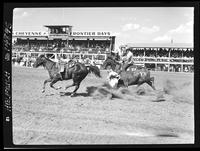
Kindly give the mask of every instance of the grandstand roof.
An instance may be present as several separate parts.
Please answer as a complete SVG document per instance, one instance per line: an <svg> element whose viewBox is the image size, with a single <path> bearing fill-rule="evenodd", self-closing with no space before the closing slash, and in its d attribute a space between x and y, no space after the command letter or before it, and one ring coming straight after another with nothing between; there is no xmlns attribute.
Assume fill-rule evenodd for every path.
<svg viewBox="0 0 200 151"><path fill-rule="evenodd" d="M73 27L70 25L43 25L46 27Z"/></svg>
<svg viewBox="0 0 200 151"><path fill-rule="evenodd" d="M139 48L147 47L149 48L150 47L165 48L163 47L168 48L193 48L193 44L191 43L133 43L135 44L131 43L127 43L129 44L126 44L126 46L131 47L141 47Z"/></svg>
<svg viewBox="0 0 200 151"><path fill-rule="evenodd" d="M90 41L94 39L95 40L110 40L109 37L116 37L114 36L71 36L70 35L69 40L74 40L72 39L79 40L85 40L89 39Z"/></svg>

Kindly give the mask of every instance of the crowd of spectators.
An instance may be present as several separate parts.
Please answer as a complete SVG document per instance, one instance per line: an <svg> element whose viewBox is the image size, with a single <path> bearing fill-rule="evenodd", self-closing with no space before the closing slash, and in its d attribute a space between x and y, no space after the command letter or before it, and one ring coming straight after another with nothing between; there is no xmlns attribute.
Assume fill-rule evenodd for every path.
<svg viewBox="0 0 200 151"><path fill-rule="evenodd" d="M29 67L33 67L33 63L35 62L35 58L33 58L30 56L26 57L28 56L22 55L24 56L17 56L16 58L12 58L12 63L15 65L19 65Z"/></svg>
<svg viewBox="0 0 200 151"><path fill-rule="evenodd" d="M147 57L164 58L192 58L194 57L193 52L193 50L191 49L172 48L129 48L132 52L134 57Z"/></svg>
<svg viewBox="0 0 200 151"><path fill-rule="evenodd" d="M193 59L194 55L193 53L193 49L189 48L166 48L127 48L130 49L134 56L133 61L138 62L146 62L146 63L145 67L147 65L153 70L164 71L181 72L179 71L189 72L193 72L193 66L191 65L185 65L181 66L181 64L170 64L169 66L167 65L171 62L176 62L183 63L181 62L193 63ZM156 66L156 62L158 63Z"/></svg>
<svg viewBox="0 0 200 151"><path fill-rule="evenodd" d="M51 52L72 53L82 53L91 54L89 53L96 54L101 54L110 53L110 47L109 43L105 41L99 42L94 40L89 41L72 41L74 40L66 42L53 41L49 41L47 44L47 41L41 42L37 42L33 41L33 42L29 41L29 44L22 42L19 43L15 42L12 47L13 51L20 52ZM169 48L129 48L133 54L134 58L134 61L159 62L192 62L194 61L190 58L194 58L193 49ZM180 71L180 65L170 65L169 67L167 66L158 66L158 70L163 71L173 71L175 72ZM191 66L189 64L188 66L184 66L183 69L185 72L193 70ZM101 58L97 58L97 60L101 60ZM87 58L83 58L81 59L85 59Z"/></svg>
<svg viewBox="0 0 200 151"><path fill-rule="evenodd" d="M171 65L165 64L158 64L157 67L157 71L162 71L177 72L181 72L181 70L184 72L194 72L194 66L192 65L185 65L181 66L180 64L169 64Z"/></svg>
<svg viewBox="0 0 200 151"><path fill-rule="evenodd" d="M90 53L104 53L102 54L108 53L110 49L110 44L109 46L108 42L103 42L101 43L90 41L90 43L88 43L84 41L69 41L67 45L67 42L62 42L50 41L49 40L48 45L46 41L44 42L38 42L32 41L34 42L29 41L29 43L24 43L26 42L20 43L14 43L12 49L17 52L55 52L69 53L76 52L78 53L84 51Z"/></svg>

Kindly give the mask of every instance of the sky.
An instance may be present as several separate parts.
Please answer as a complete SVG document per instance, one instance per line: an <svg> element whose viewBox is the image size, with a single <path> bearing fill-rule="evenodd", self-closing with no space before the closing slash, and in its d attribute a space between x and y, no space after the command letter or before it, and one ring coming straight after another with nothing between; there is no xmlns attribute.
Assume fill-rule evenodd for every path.
<svg viewBox="0 0 200 151"><path fill-rule="evenodd" d="M80 8L81 7L73 8L66 7L64 8L15 8L13 11L13 31L44 31L48 30L43 25L73 25L72 31L109 31L116 36L116 45L117 47L124 44L131 43L170 43L173 38L173 43L189 43L193 44L193 33L194 13L194 9L191 7L104 7L86 8L88 7Z"/></svg>

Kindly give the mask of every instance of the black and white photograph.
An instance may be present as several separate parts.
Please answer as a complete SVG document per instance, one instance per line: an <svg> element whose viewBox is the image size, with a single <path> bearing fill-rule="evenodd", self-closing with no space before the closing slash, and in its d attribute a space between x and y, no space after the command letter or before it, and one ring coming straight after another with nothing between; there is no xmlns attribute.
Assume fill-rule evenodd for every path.
<svg viewBox="0 0 200 151"><path fill-rule="evenodd" d="M119 144L123 145L172 144L195 144L194 95L194 7L17 7L13 9L11 62L12 76L12 140L14 145L115 145Z"/></svg>

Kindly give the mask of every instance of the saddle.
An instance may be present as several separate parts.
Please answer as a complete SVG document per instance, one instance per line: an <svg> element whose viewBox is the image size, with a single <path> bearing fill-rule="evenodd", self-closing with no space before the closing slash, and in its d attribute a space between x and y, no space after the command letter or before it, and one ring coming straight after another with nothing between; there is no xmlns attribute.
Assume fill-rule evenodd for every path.
<svg viewBox="0 0 200 151"><path fill-rule="evenodd" d="M69 68L73 68L74 66L74 64L73 63L59 62L61 63L56 63L56 66L58 70L58 75L63 81L63 77L65 73L64 73L66 68L67 72L68 73L66 73L68 77L69 75L69 71L68 70Z"/></svg>

